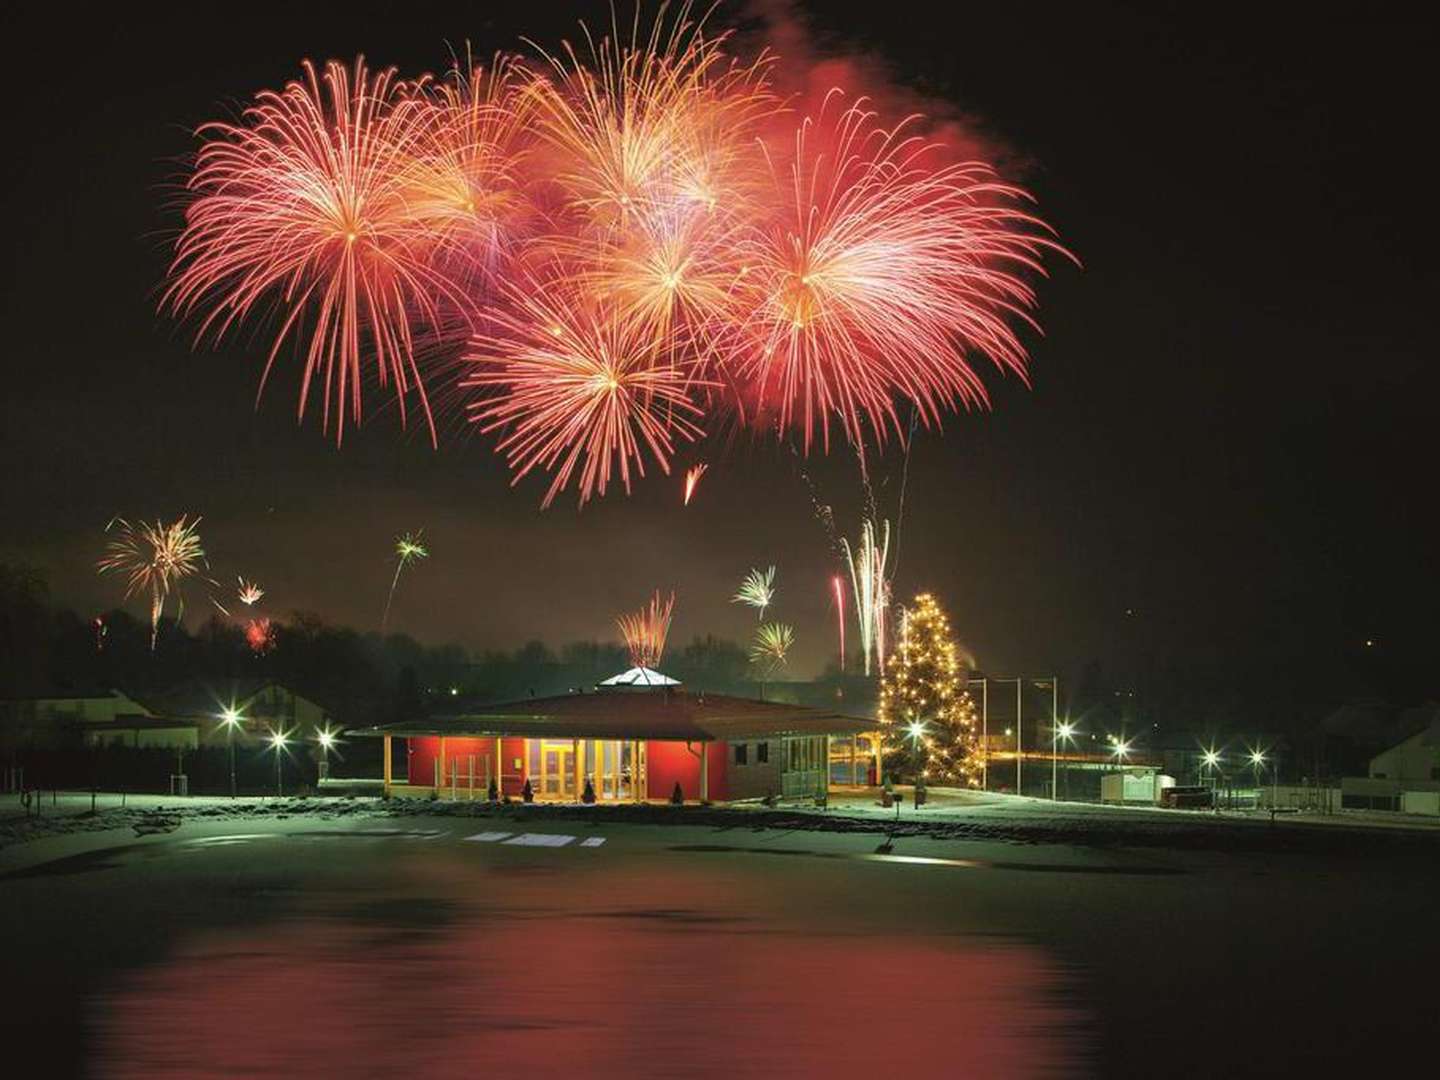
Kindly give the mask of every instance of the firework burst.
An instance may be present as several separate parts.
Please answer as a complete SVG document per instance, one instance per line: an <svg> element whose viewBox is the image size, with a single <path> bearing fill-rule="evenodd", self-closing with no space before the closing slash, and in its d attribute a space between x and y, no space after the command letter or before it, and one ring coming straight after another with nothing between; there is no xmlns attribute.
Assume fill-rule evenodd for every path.
<svg viewBox="0 0 1440 1080"><path fill-rule="evenodd" d="M689 399L690 378L666 360L662 347L634 320L620 317L571 283L557 278L545 284L532 280L515 298L515 311L497 313L494 332L475 338L464 387L491 391L492 395L470 404L471 417L486 432L504 429L498 445L519 480L537 467L554 474L542 504L548 506L578 472L579 503L605 491L615 472L628 493L632 474L645 475L645 451L667 475L677 439L692 440L704 435L697 422L701 410Z"/></svg>
<svg viewBox="0 0 1440 1080"><path fill-rule="evenodd" d="M751 61L732 55L733 38L682 1L647 24L618 25L532 58L457 59L447 77L398 82L395 73L331 62L276 91L263 91L236 121L203 126L162 306L198 324L197 340L219 340L270 317L274 322L261 390L285 349L301 360L299 415L318 394L325 431L361 421L362 382L371 373L395 394L402 423L417 400L433 443L436 411L454 406L496 440L517 482L535 469L550 475L543 506L574 482L580 503L668 465L679 444L704 437L708 414L828 452L833 432L860 456L955 412L988 404L982 373L992 368L1027 379L1028 356L1019 331L1033 325L1034 278L1059 246L1047 225L1027 210L1028 195L979 162L957 161L922 134L922 118L882 119L865 99L833 91L793 122L770 85L778 62L764 51Z"/></svg>
<svg viewBox="0 0 1440 1080"><path fill-rule="evenodd" d="M916 117L886 130L862 98L845 107L839 90L830 92L818 114L801 122L788 166L774 164L776 215L752 230L745 254L748 355L739 366L744 395L755 412L779 429L799 428L807 452L817 431L828 450L832 417L856 447L902 433L894 402L910 398L924 423L939 423L941 411L986 403L986 390L968 357L985 356L1003 370L1026 377L1026 352L1006 317L1028 319L1035 295L1021 273L1041 270L1041 255L1056 245L1041 221L1019 208L1025 192L998 181L990 169L979 163L940 164L939 147L910 132Z"/></svg>
<svg viewBox="0 0 1440 1080"><path fill-rule="evenodd" d="M245 629L245 638L247 645L255 655L262 655L271 651L275 646L276 640L275 629L271 619L263 617L248 620Z"/></svg>
<svg viewBox="0 0 1440 1080"><path fill-rule="evenodd" d="M639 217L671 216L693 210L711 212L729 203L750 171L736 165L747 158L759 120L776 107L766 82L768 57L747 65L731 60L723 49L729 34L706 35L703 20L692 19L688 2L668 24L662 13L643 38L637 18L627 42L616 24L598 43L584 24L588 58L567 44L558 55L538 50L551 69L552 78L532 83L538 133L556 160L556 175L570 206L589 226L607 230L626 227Z"/></svg>
<svg viewBox="0 0 1440 1080"><path fill-rule="evenodd" d="M708 464L702 463L691 467L686 471L684 483L683 505L688 506L694 494L700 480L708 468Z"/></svg>
<svg viewBox="0 0 1440 1080"><path fill-rule="evenodd" d="M261 379L262 390L283 344L293 336L304 359L298 414L303 418L314 380L323 379L322 425L328 430L333 406L337 441L342 439L347 418L361 420L362 364L371 360L381 386L393 382L403 422L409 389L416 390L433 441L434 425L416 357L416 330L439 323L445 300L465 308L466 295L433 264L434 220L416 221L410 196L417 185L417 160L427 161L426 138L434 133L434 111L420 95L398 95L393 69L371 75L360 58L351 69L332 61L322 75L307 61L304 78L278 92L262 91L238 123L209 123L198 131L203 141L188 188L185 225L179 239L163 304L178 314L201 319L197 339L223 337L238 324L275 306L283 313Z"/></svg>
<svg viewBox="0 0 1440 1080"><path fill-rule="evenodd" d="M667 600L662 602L659 590L656 590L647 606L636 612L618 616L616 624L626 644L632 666L653 669L657 669L663 655L671 621L675 599L673 591Z"/></svg>
<svg viewBox="0 0 1440 1080"><path fill-rule="evenodd" d="M252 607L264 597L265 591L256 583L247 581L242 577L238 577L236 594L239 601L244 604Z"/></svg>
<svg viewBox="0 0 1440 1080"><path fill-rule="evenodd" d="M533 207L524 190L523 176L529 155L527 94L523 91L530 77L514 59L498 54L488 67L469 60L454 67L446 80L417 87L422 101L428 105L427 122L401 182L409 221L425 231L435 246L435 256L450 280L459 281L472 301L483 294L507 259L515 253L532 225Z"/></svg>
<svg viewBox="0 0 1440 1080"><path fill-rule="evenodd" d="M757 609L757 619L763 620L765 609L773 603L776 591L774 584L777 569L772 566L763 572L757 568L752 570L742 582L740 588L732 598L732 603L742 603Z"/></svg>
<svg viewBox="0 0 1440 1080"><path fill-rule="evenodd" d="M757 628L749 652L751 662L766 669L767 675L772 676L788 662L788 654L794 643L795 637L793 627L787 624L772 622L763 624Z"/></svg>
<svg viewBox="0 0 1440 1080"><path fill-rule="evenodd" d="M393 599L402 571L406 566L429 557L428 549L423 545L423 529L412 534L406 533L396 539L394 549L396 560L396 567L382 618L382 634L386 629Z"/></svg>
<svg viewBox="0 0 1440 1080"><path fill-rule="evenodd" d="M847 539L842 538L841 543L850 571L865 674L871 674L872 655L879 670L884 671L886 614L889 602L888 568L890 537L890 526L887 520L878 531L873 521L867 520L862 525L860 542L853 551Z"/></svg>
<svg viewBox="0 0 1440 1080"><path fill-rule="evenodd" d="M177 618L183 618L184 599L181 587L185 580L197 575L206 564L202 542L197 530L201 519L189 520L186 514L168 524L158 520L152 524L143 522L133 526L124 519L116 517L106 527L116 531L97 567L99 573L115 572L124 575L126 582L125 599L143 591L150 595L151 649L156 647L160 617L172 593L177 600Z"/></svg>

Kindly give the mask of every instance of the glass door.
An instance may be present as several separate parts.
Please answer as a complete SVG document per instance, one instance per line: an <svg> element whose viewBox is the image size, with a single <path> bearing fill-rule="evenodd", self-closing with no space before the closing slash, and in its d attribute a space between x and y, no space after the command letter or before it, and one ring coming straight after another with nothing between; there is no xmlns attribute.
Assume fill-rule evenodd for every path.
<svg viewBox="0 0 1440 1080"><path fill-rule="evenodd" d="M540 794L552 798L562 798L574 795L574 750L572 742L546 741L541 745L541 775Z"/></svg>

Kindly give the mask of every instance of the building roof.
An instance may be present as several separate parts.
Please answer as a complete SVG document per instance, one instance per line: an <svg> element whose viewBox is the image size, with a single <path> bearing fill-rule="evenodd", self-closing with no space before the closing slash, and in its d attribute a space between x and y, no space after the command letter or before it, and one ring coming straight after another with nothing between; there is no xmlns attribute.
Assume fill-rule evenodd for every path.
<svg viewBox="0 0 1440 1080"><path fill-rule="evenodd" d="M39 691L10 695L0 700L17 702L24 701L47 701L102 700L126 697L125 693L119 689L108 687L93 687L87 686L83 688L49 686Z"/></svg>
<svg viewBox="0 0 1440 1080"><path fill-rule="evenodd" d="M439 735L463 737L515 736L566 739L656 740L702 742L785 736L851 735L875 729L875 722L826 710L712 694L692 694L676 689L643 694L607 691L525 700L352 731L351 735L372 736L391 735L404 737Z"/></svg>
<svg viewBox="0 0 1440 1080"><path fill-rule="evenodd" d="M599 685L603 687L625 686L638 687L680 686L680 681L645 666L637 666L603 681Z"/></svg>
<svg viewBox="0 0 1440 1080"><path fill-rule="evenodd" d="M222 710L228 707L243 711L245 706L273 686L288 694L293 692L269 678L239 677L209 682L198 679L191 679L145 699L144 704L153 712L159 715L174 717L216 719Z"/></svg>

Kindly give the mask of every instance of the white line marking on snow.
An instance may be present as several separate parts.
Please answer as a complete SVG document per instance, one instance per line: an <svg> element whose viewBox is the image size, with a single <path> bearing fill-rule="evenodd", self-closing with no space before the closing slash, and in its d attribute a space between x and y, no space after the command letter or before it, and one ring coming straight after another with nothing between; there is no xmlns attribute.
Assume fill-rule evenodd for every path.
<svg viewBox="0 0 1440 1080"><path fill-rule="evenodd" d="M547 847L564 847L576 839L574 835L560 834L546 834L524 833L503 842L508 845Z"/></svg>
<svg viewBox="0 0 1440 1080"><path fill-rule="evenodd" d="M493 842L502 841L511 836L512 834L508 832L487 831L462 838L466 841L477 842Z"/></svg>
<svg viewBox="0 0 1440 1080"><path fill-rule="evenodd" d="M580 842L580 847L595 848L605 844L605 838L601 837L590 837Z"/></svg>

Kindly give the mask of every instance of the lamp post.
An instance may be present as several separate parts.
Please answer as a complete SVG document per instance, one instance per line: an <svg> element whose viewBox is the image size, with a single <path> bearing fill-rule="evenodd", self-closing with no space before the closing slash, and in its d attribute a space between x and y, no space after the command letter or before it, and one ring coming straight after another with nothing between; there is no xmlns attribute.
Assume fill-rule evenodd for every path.
<svg viewBox="0 0 1440 1080"><path fill-rule="evenodd" d="M1052 801L1056 801L1058 794L1057 772L1058 768L1058 744L1059 740L1069 741L1074 733L1074 726L1067 721L1052 726ZM1068 762L1067 764L1067 782L1068 780Z"/></svg>
<svg viewBox="0 0 1440 1080"><path fill-rule="evenodd" d="M1212 801L1212 808L1217 814L1219 808L1216 787L1217 774L1222 755L1212 747L1202 753L1202 761L1208 778Z"/></svg>
<svg viewBox="0 0 1440 1080"><path fill-rule="evenodd" d="M240 725L241 715L231 706L223 710L221 716L221 723L226 728L229 760L230 795L232 799L237 798L236 766L234 736Z"/></svg>
<svg viewBox="0 0 1440 1080"><path fill-rule="evenodd" d="M271 746L275 754L276 772L277 798L282 796L282 767L283 759L282 755L289 742L287 734L281 729L271 732L270 739Z"/></svg>
<svg viewBox="0 0 1440 1080"><path fill-rule="evenodd" d="M917 784L923 774L923 769L920 763L924 761L921 757L921 741L925 735L927 726L924 721L917 720L910 723L906 729L912 740L912 748L917 761L916 776Z"/></svg>
<svg viewBox="0 0 1440 1080"><path fill-rule="evenodd" d="M321 758L318 779L323 781L328 778L328 754L336 740L335 733L327 727L317 731L317 738L321 751Z"/></svg>
<svg viewBox="0 0 1440 1080"><path fill-rule="evenodd" d="M1252 767L1254 771L1257 794L1257 809L1259 800L1259 791L1261 784L1261 771L1267 759L1265 754L1261 749L1256 749L1251 751L1249 758ZM1272 788L1272 802L1275 796Z"/></svg>

